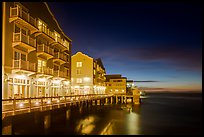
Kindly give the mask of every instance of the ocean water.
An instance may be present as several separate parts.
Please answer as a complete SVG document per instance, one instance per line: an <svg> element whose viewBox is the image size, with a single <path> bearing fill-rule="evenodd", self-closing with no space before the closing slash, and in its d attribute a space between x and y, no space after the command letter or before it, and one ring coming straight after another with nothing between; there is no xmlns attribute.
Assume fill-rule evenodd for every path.
<svg viewBox="0 0 204 137"><path fill-rule="evenodd" d="M146 98L142 99L142 105L122 104L113 105L97 106L81 107L77 108L65 109L54 111L46 114L42 113L35 114L17 116L13 118L12 129L12 134L25 134L27 135L36 134L61 135L59 134L68 135L72 134L77 135L144 135L197 135L202 134L202 94L200 93L149 93Z"/></svg>

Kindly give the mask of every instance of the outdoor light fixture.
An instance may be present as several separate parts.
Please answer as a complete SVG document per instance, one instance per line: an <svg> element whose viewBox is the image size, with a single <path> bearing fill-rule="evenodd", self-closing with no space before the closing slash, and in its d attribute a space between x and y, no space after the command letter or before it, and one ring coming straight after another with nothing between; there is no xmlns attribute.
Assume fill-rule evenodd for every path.
<svg viewBox="0 0 204 137"><path fill-rule="evenodd" d="M19 106L22 107L25 105L22 103L20 103Z"/></svg>
<svg viewBox="0 0 204 137"><path fill-rule="evenodd" d="M51 103L50 100L46 103L49 104Z"/></svg>
<svg viewBox="0 0 204 137"><path fill-rule="evenodd" d="M38 81L41 82L45 82L47 80L44 78L39 78Z"/></svg>
<svg viewBox="0 0 204 137"><path fill-rule="evenodd" d="M54 85L55 84L59 84L60 82L60 80L53 80Z"/></svg>
<svg viewBox="0 0 204 137"><path fill-rule="evenodd" d="M16 75L15 78L20 79L26 79L26 76L22 74L23 75Z"/></svg>
<svg viewBox="0 0 204 137"><path fill-rule="evenodd" d="M67 85L71 82L68 81L64 81L64 84Z"/></svg>
<svg viewBox="0 0 204 137"><path fill-rule="evenodd" d="M57 104L58 103L61 101L57 100Z"/></svg>
<svg viewBox="0 0 204 137"><path fill-rule="evenodd" d="M39 105L39 102L34 103L37 105Z"/></svg>

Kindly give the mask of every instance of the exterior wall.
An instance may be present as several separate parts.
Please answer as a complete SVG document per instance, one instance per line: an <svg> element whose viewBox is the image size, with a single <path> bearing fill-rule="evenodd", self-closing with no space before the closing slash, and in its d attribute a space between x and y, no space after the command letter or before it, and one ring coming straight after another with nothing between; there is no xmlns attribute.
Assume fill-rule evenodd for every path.
<svg viewBox="0 0 204 137"><path fill-rule="evenodd" d="M106 81L106 94L126 94L126 79L122 78L120 78L114 79L116 78L112 79L108 80L110 81ZM119 82L116 81L121 81Z"/></svg>
<svg viewBox="0 0 204 137"><path fill-rule="evenodd" d="M93 58L90 57L80 52L77 52L76 54L71 57L71 76L72 90L72 94L93 94ZM77 62L82 62L82 66L81 67L77 67ZM82 80L81 83L76 81L78 80L76 79L80 79ZM77 72L78 70L78 74Z"/></svg>
<svg viewBox="0 0 204 137"><path fill-rule="evenodd" d="M102 68L97 61L94 61L94 67L93 65L94 70L93 74L94 73L93 77L94 81L94 93L97 94L105 94L106 85L105 84L105 73L106 75L105 69Z"/></svg>
<svg viewBox="0 0 204 137"><path fill-rule="evenodd" d="M48 33L43 35L39 28L38 23L34 28L25 23L25 19L20 18L22 19L19 21L24 23L24 25L18 21L15 21L19 18L15 17L10 18L11 7L15 9L14 2L3 2L3 10L2 45L2 86L3 84L2 91L2 99L18 97L16 98L25 97L53 96L61 95L61 96L70 94L70 87L71 61L70 57L71 53L71 40L66 36L60 34L60 39L66 40L69 45L61 44L61 48L63 46L65 47L62 51L59 47L60 45L54 37L48 38ZM49 68L54 69L54 63L57 63L57 61L54 61L54 55L50 58L44 51L42 55L38 55L38 46L39 38L47 39L47 46L51 48L55 48L59 50L63 53L67 52L68 56L68 60L67 60L60 64L59 70L65 71L65 63L68 70L67 75L60 76L56 76L52 73L48 74L44 72ZM30 46L28 44L17 43L13 47L14 41L13 43L15 28L16 23L20 28L24 28L27 32L26 37L28 38L30 37L36 40L35 49L30 50ZM15 61L20 69L14 69L14 55L14 51L25 54L26 58L24 62L26 69L22 69L20 63L19 63L22 58L18 59L15 59ZM41 73L38 72L38 59L43 58L47 62L43 72ZM38 21L38 17L36 16L34 17L28 10L28 14L36 20L36 24ZM23 31L20 31L19 35L23 40L22 35ZM50 22L45 19L39 19L45 22ZM21 8L17 9L21 11L22 5L19 5ZM32 63L36 63L29 67L28 63L32 65ZM53 27L48 24L47 28ZM28 9L29 11L29 7L25 7ZM35 70L31 69L35 68ZM50 9L43 9L46 10ZM22 14L22 12L19 13ZM51 32L54 33L54 31Z"/></svg>

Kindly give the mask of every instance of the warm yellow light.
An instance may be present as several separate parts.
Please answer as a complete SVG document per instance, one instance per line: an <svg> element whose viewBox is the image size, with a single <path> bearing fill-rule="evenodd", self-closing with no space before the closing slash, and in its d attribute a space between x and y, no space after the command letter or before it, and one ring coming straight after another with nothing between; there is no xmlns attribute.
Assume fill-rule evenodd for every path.
<svg viewBox="0 0 204 137"><path fill-rule="evenodd" d="M88 77L84 77L84 82L89 82L90 80L90 78Z"/></svg>
<svg viewBox="0 0 204 137"><path fill-rule="evenodd" d="M66 85L70 84L70 82L68 81L64 81L65 86Z"/></svg>
<svg viewBox="0 0 204 137"><path fill-rule="evenodd" d="M20 103L19 106L22 107L25 105L22 103Z"/></svg>
<svg viewBox="0 0 204 137"><path fill-rule="evenodd" d="M53 80L54 85L55 84L58 84L62 81L60 80Z"/></svg>
<svg viewBox="0 0 204 137"><path fill-rule="evenodd" d="M15 78L20 79L26 79L26 76L22 74L23 75L16 75Z"/></svg>
<svg viewBox="0 0 204 137"><path fill-rule="evenodd" d="M37 105L39 105L39 102L34 103Z"/></svg>
<svg viewBox="0 0 204 137"><path fill-rule="evenodd" d="M39 78L38 81L41 82L45 82L46 80L46 78Z"/></svg>

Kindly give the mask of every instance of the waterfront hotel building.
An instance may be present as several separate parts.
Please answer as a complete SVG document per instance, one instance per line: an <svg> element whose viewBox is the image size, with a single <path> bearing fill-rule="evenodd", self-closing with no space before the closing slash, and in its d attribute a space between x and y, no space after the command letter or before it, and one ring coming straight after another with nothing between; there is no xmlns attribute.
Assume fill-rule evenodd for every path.
<svg viewBox="0 0 204 137"><path fill-rule="evenodd" d="M96 59L94 59L85 54L84 54L81 52L77 52L76 54L71 57L71 85L73 95L74 93L78 95L81 94L81 95L88 94L105 94L105 88L106 90L105 83L105 76L106 72L101 59L100 58Z"/></svg>
<svg viewBox="0 0 204 137"><path fill-rule="evenodd" d="M36 97L47 96L70 95L71 57L71 44L72 40L67 36L64 33L60 27L54 16L45 2L2 2L2 99L13 98L21 98Z"/></svg>

